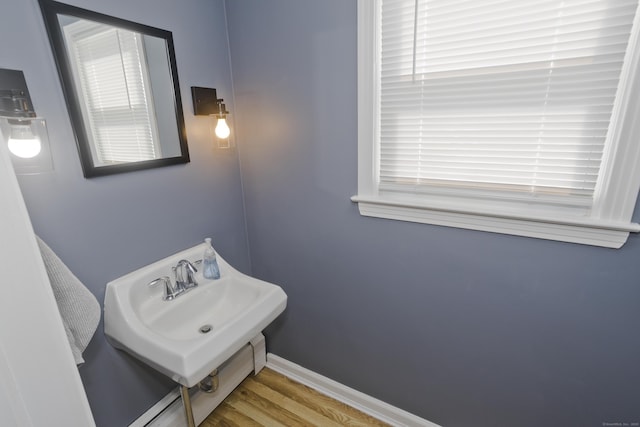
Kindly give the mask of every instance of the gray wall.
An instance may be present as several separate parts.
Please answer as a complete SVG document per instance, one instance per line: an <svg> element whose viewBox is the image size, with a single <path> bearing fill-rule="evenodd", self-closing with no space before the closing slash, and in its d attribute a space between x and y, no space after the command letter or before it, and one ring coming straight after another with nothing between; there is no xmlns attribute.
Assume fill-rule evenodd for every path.
<svg viewBox="0 0 640 427"><path fill-rule="evenodd" d="M356 32L355 0L235 0L227 2L236 97L235 116L242 167L253 272L256 276L281 284L289 295L289 308L268 331L269 351L445 426L522 426L601 425L605 422L640 421L640 383L639 237L633 235L621 251L361 217L348 198L356 192ZM212 235L220 252L242 271L250 271L237 152L212 149L206 119L192 117L189 86L214 86L233 108L223 0L111 0L74 0L70 3L173 31L192 162L186 165L86 180L82 174L56 71L35 0L5 0L0 7L0 67L24 70L37 112L47 118L56 169L53 175L19 177L35 229L102 302L105 282ZM169 380L107 345L100 325L80 370L98 426L126 426L173 387Z"/></svg>
<svg viewBox="0 0 640 427"><path fill-rule="evenodd" d="M269 331L269 350L294 362L444 426L600 426L606 422L640 422L640 308L640 236L633 235L620 251L503 235L361 217L349 197L356 193L356 0L234 0L227 3L239 139L253 274L282 285L290 298L286 314Z"/></svg>
<svg viewBox="0 0 640 427"><path fill-rule="evenodd" d="M188 164L87 180L83 178L73 134L57 74L36 0L4 0L0 6L0 68L23 69L37 113L47 119L56 172L50 175L21 176L19 180L35 230L58 254L102 303L105 285L109 281L146 264L198 243L206 236L213 236L216 247L226 259L241 270L249 271L249 264L237 151L214 150L207 119L193 116L190 91L192 85L214 87L231 104L231 79L223 0L110 0L73 0L68 3L172 31L174 39L191 160ZM84 355L86 361L80 371L97 425L105 427L126 426L175 386L170 380L111 347L105 340L102 323Z"/></svg>

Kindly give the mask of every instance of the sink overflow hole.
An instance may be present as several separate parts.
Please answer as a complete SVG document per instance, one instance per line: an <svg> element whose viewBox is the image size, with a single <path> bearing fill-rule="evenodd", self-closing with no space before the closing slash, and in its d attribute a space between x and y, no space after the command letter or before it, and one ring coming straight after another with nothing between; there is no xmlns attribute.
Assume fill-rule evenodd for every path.
<svg viewBox="0 0 640 427"><path fill-rule="evenodd" d="M208 324L206 325L204 325L199 328L200 333L201 333L205 334L210 332L212 330L212 326Z"/></svg>

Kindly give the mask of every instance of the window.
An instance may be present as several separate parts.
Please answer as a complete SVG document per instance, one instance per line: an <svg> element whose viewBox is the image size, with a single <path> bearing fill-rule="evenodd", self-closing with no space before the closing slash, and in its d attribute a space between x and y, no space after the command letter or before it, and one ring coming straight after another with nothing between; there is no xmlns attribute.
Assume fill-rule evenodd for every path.
<svg viewBox="0 0 640 427"><path fill-rule="evenodd" d="M632 118L640 104L633 93L638 93L637 0L582 1L554 0L525 3L519 0L498 0L487 2L436 0L360 0L358 4L358 60L359 156L358 195L353 197L363 215L611 247L622 247L630 232L640 232L640 225L630 222L640 186L640 129Z"/></svg>
<svg viewBox="0 0 640 427"><path fill-rule="evenodd" d="M107 165L156 159L161 156L157 130L150 88L150 80L145 60L141 60L145 53L142 35L135 32L85 20L79 20L64 27L69 44L67 48L69 53L74 59L73 75L77 85L85 122L89 123L92 154L95 165Z"/></svg>

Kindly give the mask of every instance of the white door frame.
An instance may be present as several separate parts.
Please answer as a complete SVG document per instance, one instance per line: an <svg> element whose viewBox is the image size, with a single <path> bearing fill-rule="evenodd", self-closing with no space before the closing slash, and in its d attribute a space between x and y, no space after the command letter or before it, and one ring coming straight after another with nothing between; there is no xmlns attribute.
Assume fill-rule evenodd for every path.
<svg viewBox="0 0 640 427"><path fill-rule="evenodd" d="M2 279L0 283L0 425L34 427L47 426L91 427L95 425L84 389L69 346L62 322L36 241L34 233L9 155L6 144L0 142L0 275Z"/></svg>

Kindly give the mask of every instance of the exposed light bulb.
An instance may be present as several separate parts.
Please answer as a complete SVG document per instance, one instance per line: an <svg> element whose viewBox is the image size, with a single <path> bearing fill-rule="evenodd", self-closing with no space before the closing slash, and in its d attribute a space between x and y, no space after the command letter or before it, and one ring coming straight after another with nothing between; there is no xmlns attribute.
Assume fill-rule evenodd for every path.
<svg viewBox="0 0 640 427"><path fill-rule="evenodd" d="M217 124L215 128L215 133L217 137L221 139L225 139L229 137L230 135L230 129L224 117L219 117L217 120Z"/></svg>
<svg viewBox="0 0 640 427"><path fill-rule="evenodd" d="M30 124L13 124L11 127L11 135L8 140L8 148L15 156L23 158L32 158L38 155L41 150L41 140L33 134Z"/></svg>

